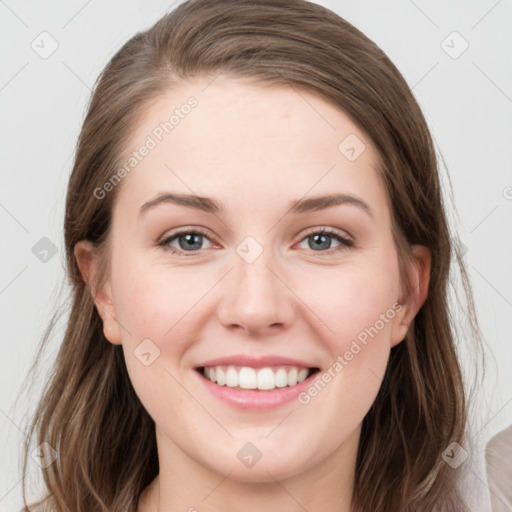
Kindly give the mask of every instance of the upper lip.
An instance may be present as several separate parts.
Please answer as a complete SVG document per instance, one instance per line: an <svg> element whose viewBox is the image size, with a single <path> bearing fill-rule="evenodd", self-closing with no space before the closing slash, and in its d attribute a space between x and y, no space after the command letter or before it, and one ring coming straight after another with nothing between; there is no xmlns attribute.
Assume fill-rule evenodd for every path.
<svg viewBox="0 0 512 512"><path fill-rule="evenodd" d="M314 365L295 359L283 356L275 355L270 355L259 357L252 357L242 354L240 354L207 360L197 365L196 368L218 366L224 365L243 366L257 368L272 366L288 365L306 368L317 368Z"/></svg>

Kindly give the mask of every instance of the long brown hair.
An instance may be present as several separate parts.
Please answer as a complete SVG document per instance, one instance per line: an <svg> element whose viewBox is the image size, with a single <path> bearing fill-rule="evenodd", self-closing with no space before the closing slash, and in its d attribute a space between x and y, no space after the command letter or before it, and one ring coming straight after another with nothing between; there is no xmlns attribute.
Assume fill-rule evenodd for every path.
<svg viewBox="0 0 512 512"><path fill-rule="evenodd" d="M42 472L48 493L44 501L56 512L135 512L139 495L159 472L154 424L135 393L127 373L121 347L107 342L90 290L82 278L73 252L76 243L86 238L102 251L108 242L112 208L121 184L99 201L94 191L105 184L122 164L121 157L134 126L150 102L181 80L196 76L215 77L218 73L237 78L246 78L261 86L284 85L315 94L348 114L375 144L381 159L380 171L392 209L393 231L400 263L401 280L413 290L405 275L413 243L429 247L432 263L428 297L408 329L405 340L392 348L386 373L376 400L363 422L356 467L353 507L354 512L431 512L435 510L460 511L464 505L455 484L457 473L440 456L452 442L465 443L468 417L468 397L458 359L455 331L448 297L451 263L457 263L466 297L466 313L476 347L480 341L470 284L459 248L452 243L443 201L436 152L424 117L403 76L377 45L349 23L326 8L303 0L192 0L179 5L148 30L135 35L114 55L97 81L80 135L66 199L65 238L68 277L72 295L69 317L58 355L30 427L29 440L36 432L38 443L48 442L60 457ZM25 502L28 441L25 448L23 493ZM51 324L43 339L35 362L53 330Z"/></svg>

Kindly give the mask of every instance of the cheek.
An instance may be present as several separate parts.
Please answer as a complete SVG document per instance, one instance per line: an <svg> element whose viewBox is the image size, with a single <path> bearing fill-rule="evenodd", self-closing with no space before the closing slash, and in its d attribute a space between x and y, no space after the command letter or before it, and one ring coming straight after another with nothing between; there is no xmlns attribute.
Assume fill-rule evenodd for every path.
<svg viewBox="0 0 512 512"><path fill-rule="evenodd" d="M337 270L311 275L302 281L298 294L309 309L318 315L317 324L320 320L324 325L322 331L324 340L328 341L332 351L338 354L348 350L353 340L383 339L390 333L393 319L396 315L396 301L398 297L398 267L392 264L374 265L360 263L344 267Z"/></svg>
<svg viewBox="0 0 512 512"><path fill-rule="evenodd" d="M320 384L303 396L303 403L315 402L315 414L325 415L324 421L338 425L340 415L347 419L347 429L351 428L349 418L359 421L364 417L374 401L380 388L389 357L392 327L400 307L396 301L398 297L398 266L391 258L380 258L371 263L367 261L341 268L336 272L317 276L308 278L300 292L311 309L317 313L325 326L319 324L316 336L320 335L322 343L331 355L323 376L324 387ZM331 403L340 404L337 411L332 410Z"/></svg>
<svg viewBox="0 0 512 512"><path fill-rule="evenodd" d="M194 310L194 305L198 302L209 286L198 272L182 272L177 268L170 268L160 265L155 265L141 257L125 261L119 265L112 277L116 310L119 319L128 332L123 332L123 337L131 338L132 343L144 338L150 338L158 345L165 339L172 338L174 344L177 340L173 333L186 324Z"/></svg>
<svg viewBox="0 0 512 512"><path fill-rule="evenodd" d="M193 406L184 391L177 382L182 380L180 361L194 338L191 329L195 310L193 306L204 292L201 286L194 286L192 274L188 274L186 279L178 272L149 264L139 264L134 259L118 265L112 277L116 308L118 319L122 326L123 349L127 370L136 393L147 411L157 423L167 425L178 416L185 416L193 410Z"/></svg>

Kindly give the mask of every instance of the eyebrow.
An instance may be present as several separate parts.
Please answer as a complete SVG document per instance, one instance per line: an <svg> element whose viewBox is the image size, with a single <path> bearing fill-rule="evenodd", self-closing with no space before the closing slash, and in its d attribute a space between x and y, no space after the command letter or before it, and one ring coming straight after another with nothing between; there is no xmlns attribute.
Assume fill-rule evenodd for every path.
<svg viewBox="0 0 512 512"><path fill-rule="evenodd" d="M331 194L321 195L293 200L288 205L288 212L294 214L299 214L326 209L332 207L345 204L357 207L367 213L370 217L374 218L374 214L372 209L363 199L344 193L335 193ZM223 206L217 201L211 198L195 195L171 193L161 193L147 202L140 208L139 217L149 210L161 204L174 204L184 206L195 209L214 214L221 214L224 210Z"/></svg>

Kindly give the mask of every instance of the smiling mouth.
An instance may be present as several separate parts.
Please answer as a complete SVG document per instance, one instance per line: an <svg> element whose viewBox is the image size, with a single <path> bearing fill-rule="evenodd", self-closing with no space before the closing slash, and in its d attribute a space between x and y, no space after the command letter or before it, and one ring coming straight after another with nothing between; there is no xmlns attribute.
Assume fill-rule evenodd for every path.
<svg viewBox="0 0 512 512"><path fill-rule="evenodd" d="M219 386L225 386L237 390L271 391L276 389L296 386L320 371L320 368L307 368L289 365L273 366L257 368L229 365L221 365L219 366L201 367L195 368L204 378Z"/></svg>

